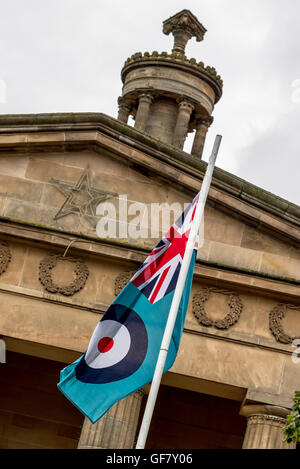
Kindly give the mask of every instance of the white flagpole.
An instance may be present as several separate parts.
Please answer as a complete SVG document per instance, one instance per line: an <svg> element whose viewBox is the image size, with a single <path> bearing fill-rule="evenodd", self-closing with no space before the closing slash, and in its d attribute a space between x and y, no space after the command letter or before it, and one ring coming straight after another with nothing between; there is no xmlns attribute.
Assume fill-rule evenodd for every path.
<svg viewBox="0 0 300 469"><path fill-rule="evenodd" d="M202 184L194 218L182 263L175 290L166 326L162 340L157 362L142 422L136 446L136 449L144 449L153 413L162 376L172 335L182 295L195 244L204 212L205 205L211 182L215 163L222 137L217 134L213 148Z"/></svg>

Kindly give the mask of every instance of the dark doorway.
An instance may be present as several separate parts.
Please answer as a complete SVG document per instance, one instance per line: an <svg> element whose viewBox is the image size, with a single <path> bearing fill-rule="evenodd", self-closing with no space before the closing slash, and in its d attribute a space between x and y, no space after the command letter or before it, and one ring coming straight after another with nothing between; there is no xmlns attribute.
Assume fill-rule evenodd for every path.
<svg viewBox="0 0 300 469"><path fill-rule="evenodd" d="M76 448L80 434L83 421L83 416L60 392L57 387L60 371L67 364L7 351L5 364L0 364L0 448L19 449L33 449L37 448L64 449Z"/></svg>
<svg viewBox="0 0 300 469"><path fill-rule="evenodd" d="M239 415L240 402L207 395L171 387L161 386L158 397L147 441L146 448L151 449L241 449L246 428L246 419Z"/></svg>

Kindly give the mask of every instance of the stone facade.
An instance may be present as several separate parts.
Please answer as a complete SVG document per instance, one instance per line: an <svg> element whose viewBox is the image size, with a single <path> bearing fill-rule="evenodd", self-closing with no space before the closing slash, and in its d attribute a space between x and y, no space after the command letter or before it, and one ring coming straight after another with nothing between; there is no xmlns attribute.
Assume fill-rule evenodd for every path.
<svg viewBox="0 0 300 469"><path fill-rule="evenodd" d="M199 158L204 142L203 120L197 117L189 103L146 94L140 95L135 129L126 124L132 105L126 98L131 70L126 77L118 120L99 114L75 114L0 116L0 300L1 306L0 333L9 353L69 364L85 351L94 328L131 272L135 271L164 233L165 227L159 225L155 233L151 233L150 215L153 204L177 204L170 219L165 207L160 206L167 229L182 208L199 190L207 164ZM163 377L163 386L180 399L190 392L196 402L198 392L200 405L204 395L236 403L225 407L237 421L239 436L223 447L240 446L241 420L247 428L244 447L282 448L282 427L294 393L300 386L300 365L292 360L294 338L300 337L300 298L299 294L300 268L300 208L216 167L205 210L204 243L198 251L191 296L178 356L173 366ZM92 428L85 421L79 447L121 448L134 446L139 417L135 398L131 395ZM116 231L116 237L101 236L96 232L100 216L97 205L108 200L115 208L114 218L109 219ZM182 143L193 118L198 120L193 155L182 152ZM0 447L10 447L7 431L11 431L5 419L6 410L0 407ZM121 217L125 202L127 208L134 203L140 204L139 216L130 211L125 224ZM156 120L164 111L167 117L161 135ZM111 440L104 442L102 428L111 430ZM244 410L262 405L257 416ZM228 428L216 436L219 448ZM125 439L122 428L131 428L130 439ZM61 447L64 440L54 439L53 447ZM181 105L183 113L174 117L173 111ZM205 82L203 86L209 95L214 90ZM10 404L11 412L17 404L12 400ZM121 412L123 424L116 423ZM149 439L155 441L155 429Z"/></svg>

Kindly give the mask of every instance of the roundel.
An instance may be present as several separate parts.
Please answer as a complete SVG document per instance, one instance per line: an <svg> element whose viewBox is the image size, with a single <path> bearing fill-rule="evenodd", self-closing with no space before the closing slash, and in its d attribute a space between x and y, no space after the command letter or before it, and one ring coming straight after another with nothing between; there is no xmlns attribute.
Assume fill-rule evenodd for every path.
<svg viewBox="0 0 300 469"><path fill-rule="evenodd" d="M86 352L77 365L75 369L77 379L84 382L101 384L115 381L123 379L131 375L140 367L144 360L147 352L148 344L148 338L145 326L139 315L131 309L119 304L112 304L106 312L104 316L95 329Z"/></svg>

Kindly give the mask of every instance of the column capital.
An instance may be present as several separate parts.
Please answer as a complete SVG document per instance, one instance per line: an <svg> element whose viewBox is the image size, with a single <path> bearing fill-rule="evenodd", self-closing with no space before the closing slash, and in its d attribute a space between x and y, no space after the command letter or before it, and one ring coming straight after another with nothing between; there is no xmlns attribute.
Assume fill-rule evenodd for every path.
<svg viewBox="0 0 300 469"><path fill-rule="evenodd" d="M127 123L130 113L132 109L132 103L122 96L119 96L118 99L118 108L119 106L118 115L118 120L123 121L121 122Z"/></svg>
<svg viewBox="0 0 300 469"><path fill-rule="evenodd" d="M254 416L258 416L271 417L274 419L279 418L277 419L285 420L290 411L289 409L278 406L271 405L265 404L247 404L243 405L239 413L247 418Z"/></svg>
<svg viewBox="0 0 300 469"><path fill-rule="evenodd" d="M119 107L125 107L129 109L131 108L131 103L125 98L127 97L119 96L117 102Z"/></svg>
<svg viewBox="0 0 300 469"><path fill-rule="evenodd" d="M286 418L289 412L286 408L274 405L270 405L261 403L255 403L243 405L239 413L247 418L247 427L243 444L243 449L295 449L295 444L288 444L284 442L284 436L283 429L286 423Z"/></svg>
<svg viewBox="0 0 300 469"><path fill-rule="evenodd" d="M181 97L177 100L179 111L185 111L189 113L190 114L194 109L194 105L188 99L184 97Z"/></svg>
<svg viewBox="0 0 300 469"><path fill-rule="evenodd" d="M204 126L208 128L211 126L214 120L214 118L215 117L211 116L204 117L196 115L196 119L195 117L196 123L196 128L197 130L200 126Z"/></svg>
<svg viewBox="0 0 300 469"><path fill-rule="evenodd" d="M149 92L140 92L138 96L139 102L146 102L150 104L152 104L153 100L154 100L154 96Z"/></svg>

